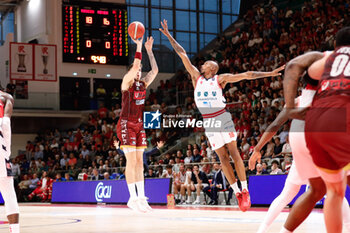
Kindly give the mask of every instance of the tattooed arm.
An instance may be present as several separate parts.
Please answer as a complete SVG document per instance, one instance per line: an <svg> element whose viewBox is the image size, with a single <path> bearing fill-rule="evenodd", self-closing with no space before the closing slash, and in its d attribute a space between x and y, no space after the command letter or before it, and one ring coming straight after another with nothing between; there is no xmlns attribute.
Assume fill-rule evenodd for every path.
<svg viewBox="0 0 350 233"><path fill-rule="evenodd" d="M151 71L143 78L143 82L144 80L147 88L153 81L158 73L158 68L157 63L155 59L154 55L152 51L153 42L154 40L152 36L146 39L148 40L145 43L145 47L150 61L151 67Z"/></svg>
<svg viewBox="0 0 350 233"><path fill-rule="evenodd" d="M227 83L231 83L238 82L244 80L249 80L267 77L277 76L281 75L280 71L284 69L284 65L270 72L249 71L243 73L235 74L228 73L222 74L219 75L218 80L221 86L224 88Z"/></svg>
<svg viewBox="0 0 350 233"><path fill-rule="evenodd" d="M162 28L159 29L169 40L172 46L176 52L180 57L186 69L189 73L191 76L192 81L195 86L196 79L199 77L200 73L197 68L193 65L188 57L186 52L182 46L175 40L169 32L168 29L167 20L163 20L163 22L161 22Z"/></svg>

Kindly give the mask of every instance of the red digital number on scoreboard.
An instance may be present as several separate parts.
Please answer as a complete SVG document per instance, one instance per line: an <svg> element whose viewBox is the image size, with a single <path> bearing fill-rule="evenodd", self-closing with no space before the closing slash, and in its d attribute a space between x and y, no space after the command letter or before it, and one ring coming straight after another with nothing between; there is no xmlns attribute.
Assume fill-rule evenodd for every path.
<svg viewBox="0 0 350 233"><path fill-rule="evenodd" d="M86 46L87 48L91 48L92 47L92 43L91 40L86 40Z"/></svg>
<svg viewBox="0 0 350 233"><path fill-rule="evenodd" d="M87 16L85 21L86 21L87 24L92 24L93 22L93 18L91 16Z"/></svg>
<svg viewBox="0 0 350 233"><path fill-rule="evenodd" d="M110 25L110 21L106 18L103 18L103 24L106 25Z"/></svg>

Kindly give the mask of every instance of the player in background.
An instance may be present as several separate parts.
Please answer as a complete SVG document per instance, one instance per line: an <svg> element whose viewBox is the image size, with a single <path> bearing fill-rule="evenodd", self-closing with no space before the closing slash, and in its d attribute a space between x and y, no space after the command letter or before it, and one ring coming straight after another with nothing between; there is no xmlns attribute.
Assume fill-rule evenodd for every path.
<svg viewBox="0 0 350 233"><path fill-rule="evenodd" d="M133 39L137 46L134 61L126 75L123 78L121 87L122 93L122 108L119 120L117 126L117 134L121 144L120 148L124 151L127 162L125 173L130 195L130 198L127 204L129 208L143 212L151 211L151 208L148 204L144 189L143 156L144 149L147 147L145 132L143 126L143 113L146 94L146 89L152 82L158 73L158 67L152 51L153 42L153 38L149 37L145 43L145 47L151 64L151 70L145 77L141 78L142 72L141 74L142 46L143 38L135 40Z"/></svg>
<svg viewBox="0 0 350 233"><path fill-rule="evenodd" d="M319 174L316 167L313 162L309 151L306 146L304 130L305 125L305 121L294 119L291 124L289 135L290 144L292 149L294 159L283 189L280 195L272 202L266 215L257 232L258 233L266 233L269 227L286 205L288 205L299 192L301 185L307 184L311 185L305 193L300 196L293 206L281 232L293 232L308 216L316 204L326 193L326 187ZM254 170L255 164L257 160L261 161L261 150L271 139L275 135L279 129L289 119L284 108L270 126L266 130L257 144L249 161L249 166L250 170ZM302 94L296 99L297 107L302 108L310 106L317 88L318 82L311 79L307 74L303 76L306 85L302 91ZM344 222L346 228L350 233L350 211L348 201L344 198L343 204Z"/></svg>
<svg viewBox="0 0 350 233"><path fill-rule="evenodd" d="M10 162L11 148L11 118L13 110L14 99L10 94L0 91L0 191L5 203L5 208L7 217L9 222L10 232L13 233L20 233L19 220L19 209L16 195L14 187L14 181L11 175L11 166Z"/></svg>
<svg viewBox="0 0 350 233"><path fill-rule="evenodd" d="M346 180L346 172L349 168L350 158L350 64L350 27L345 27L337 32L334 52L323 56L323 54L318 52L311 52L312 55L305 56L288 64L283 85L287 111L292 111L295 109L294 100L300 75L307 69L310 77L314 79L321 80L311 108L306 112L305 125L305 135L306 143L314 162L317 167L320 174L326 185L327 191L327 196L324 207L324 212L326 227L328 233L337 233L342 232L342 205L345 194Z"/></svg>
<svg viewBox="0 0 350 233"><path fill-rule="evenodd" d="M236 82L247 79L247 80L280 75L279 71L284 70L283 66L271 72L262 72L250 71L238 74L232 74L228 73L224 74L216 75L219 69L217 62L213 61L206 61L201 67L201 72L194 66L193 66L184 49L171 35L168 30L167 21L165 20L161 22L162 28L159 29L169 40L172 46L181 59L186 69L191 76L192 82L195 89L195 99L196 105L201 113L204 120L216 119L220 121L223 126L220 130L220 132L206 129L206 135L212 147L219 156L223 171L231 186L235 193L238 200L240 209L245 212L251 206L244 164L238 151L236 142L237 136L231 115L225 110L226 104L223 96L222 91L226 84ZM233 169L230 163L230 158L229 153L234 161L235 168L242 185L242 192L238 187Z"/></svg>

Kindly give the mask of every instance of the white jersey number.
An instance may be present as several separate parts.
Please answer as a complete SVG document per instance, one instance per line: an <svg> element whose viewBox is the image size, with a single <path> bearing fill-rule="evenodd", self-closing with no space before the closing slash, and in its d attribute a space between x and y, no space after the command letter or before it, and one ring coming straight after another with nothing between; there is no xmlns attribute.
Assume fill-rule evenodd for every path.
<svg viewBox="0 0 350 233"><path fill-rule="evenodd" d="M330 76L335 77L339 76L342 72L344 72L344 76L350 76L350 67L349 56L344 54L341 54L336 57L332 65L332 70L331 68Z"/></svg>

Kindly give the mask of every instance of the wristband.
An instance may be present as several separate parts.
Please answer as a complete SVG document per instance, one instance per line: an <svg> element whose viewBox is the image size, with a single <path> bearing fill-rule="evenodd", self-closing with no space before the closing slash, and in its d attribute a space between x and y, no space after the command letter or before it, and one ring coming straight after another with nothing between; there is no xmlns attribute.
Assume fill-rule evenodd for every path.
<svg viewBox="0 0 350 233"><path fill-rule="evenodd" d="M142 53L140 52L136 52L135 55L135 59L139 59L142 60Z"/></svg>

